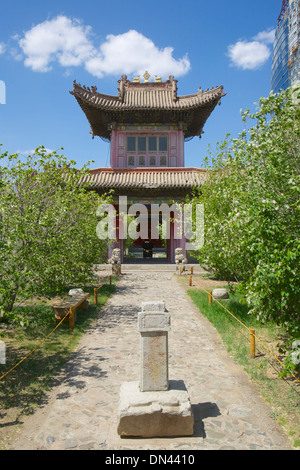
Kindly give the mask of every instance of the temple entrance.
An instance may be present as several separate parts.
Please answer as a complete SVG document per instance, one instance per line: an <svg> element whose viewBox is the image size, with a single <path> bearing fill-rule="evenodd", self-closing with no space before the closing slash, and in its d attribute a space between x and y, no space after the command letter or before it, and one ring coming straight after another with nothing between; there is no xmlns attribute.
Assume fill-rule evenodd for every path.
<svg viewBox="0 0 300 470"><path fill-rule="evenodd" d="M137 240L126 240L124 244L124 253L123 262L128 264L132 263L147 264L159 264L169 262L171 261L168 258L168 249L167 251L168 240L163 240L161 237L157 238L151 238L151 213L149 212L147 219L148 237L144 238L139 237ZM141 230L139 224L137 227L137 231ZM159 222L161 225L161 220ZM158 231L161 233L161 230Z"/></svg>
<svg viewBox="0 0 300 470"><path fill-rule="evenodd" d="M125 248L124 253L124 263L130 263L131 260L138 261L141 263L151 263L153 262L158 263L167 262L167 248L162 244L160 240L151 240L151 238L148 240L138 240L130 248Z"/></svg>
<svg viewBox="0 0 300 470"><path fill-rule="evenodd" d="M117 237L116 241L112 244L111 248L120 248L121 262L127 264L175 264L175 249L178 248L185 250L185 241L184 237L175 236L175 229L176 223L174 210L169 208L167 204L163 209L157 208L152 210L151 205L156 203L156 200L150 201L146 201L140 200L140 204L126 206L128 211L120 210L120 206L115 206L117 212L116 223L116 233Z"/></svg>

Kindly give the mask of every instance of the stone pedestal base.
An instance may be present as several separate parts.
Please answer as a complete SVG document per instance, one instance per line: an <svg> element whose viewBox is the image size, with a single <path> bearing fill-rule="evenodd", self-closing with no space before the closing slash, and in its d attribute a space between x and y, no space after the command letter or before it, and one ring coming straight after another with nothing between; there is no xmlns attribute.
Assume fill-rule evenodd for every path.
<svg viewBox="0 0 300 470"><path fill-rule="evenodd" d="M169 381L169 390L165 391L140 392L139 382L127 382L122 385L120 391L118 434L122 437L161 437L192 436L194 421L189 396L183 381Z"/></svg>

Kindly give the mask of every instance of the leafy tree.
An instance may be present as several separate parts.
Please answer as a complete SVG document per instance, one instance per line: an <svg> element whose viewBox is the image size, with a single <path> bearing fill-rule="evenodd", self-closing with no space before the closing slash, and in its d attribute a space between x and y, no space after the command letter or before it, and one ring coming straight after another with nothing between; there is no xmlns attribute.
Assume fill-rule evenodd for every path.
<svg viewBox="0 0 300 470"><path fill-rule="evenodd" d="M24 299L34 296L63 293L70 283L80 285L91 279L93 264L102 262L107 252L106 241L99 240L96 235L97 220L96 215L97 206L104 202L102 198L94 192L86 190L84 184L80 184L87 171L86 166L81 170L74 168L75 163L54 152L47 154L45 147L40 147L24 161L16 154L8 156L6 152L0 156L3 163L1 168L0 211L0 311L5 318L11 311L18 295Z"/></svg>
<svg viewBox="0 0 300 470"><path fill-rule="evenodd" d="M258 110L251 114L248 109L241 117L245 123L251 122L252 127L242 132L237 139L226 138L217 148L217 154L211 160L207 159L208 175L207 180L201 188L201 195L195 199L205 205L205 245L198 253L198 259L201 264L206 265L218 275L237 279L242 287L247 301L252 308L251 312L262 321L271 320L288 327L294 337L300 336L299 328L300 286L300 231L299 204L300 182L300 108L295 99L295 94L289 89L279 95L271 94L266 98L260 98Z"/></svg>

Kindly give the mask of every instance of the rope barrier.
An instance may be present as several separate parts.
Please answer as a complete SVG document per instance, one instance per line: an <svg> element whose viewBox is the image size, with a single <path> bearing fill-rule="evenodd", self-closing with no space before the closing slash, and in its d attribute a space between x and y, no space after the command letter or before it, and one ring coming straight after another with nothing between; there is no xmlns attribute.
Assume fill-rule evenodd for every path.
<svg viewBox="0 0 300 470"><path fill-rule="evenodd" d="M18 366L23 362L34 352L47 340L50 336L63 322L71 312L71 308L70 308L65 316L60 320L56 326L40 343L30 352L24 357L16 364L13 367L0 377L0 381L4 378ZM105 284L101 284L99 287L94 289L94 296L95 294L95 290L97 291ZM112 284L112 276L110 276L110 287ZM98 301L94 302L97 303L97 302ZM94 299L95 301L95 296Z"/></svg>
<svg viewBox="0 0 300 470"><path fill-rule="evenodd" d="M14 366L3 375L0 377L0 381L18 366L26 359L47 340L50 335L55 331L66 318L69 314L71 309L71 307L68 312L60 321L56 326L40 343L29 353Z"/></svg>
<svg viewBox="0 0 300 470"><path fill-rule="evenodd" d="M216 299L213 300L216 302L224 309L236 320L244 327L250 332L251 337L256 339L273 357L277 362L281 364L281 366L285 367L283 362L276 356L273 353L255 334L253 330L248 327L241 321L231 312L220 302ZM195 282L195 286L200 289L207 293L211 299L212 296L210 291L208 291L201 286ZM290 371L291 374L298 383L300 383L300 380L291 372ZM191 287L192 283L190 278L189 284Z"/></svg>

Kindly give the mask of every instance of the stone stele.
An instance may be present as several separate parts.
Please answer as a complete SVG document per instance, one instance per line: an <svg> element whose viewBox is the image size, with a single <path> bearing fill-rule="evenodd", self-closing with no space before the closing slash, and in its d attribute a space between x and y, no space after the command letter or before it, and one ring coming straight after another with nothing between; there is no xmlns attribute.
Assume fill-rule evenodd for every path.
<svg viewBox="0 0 300 470"><path fill-rule="evenodd" d="M119 414L118 434L122 437L169 437L193 435L193 428L194 422L189 395L182 380L169 381L168 374L168 332L170 328L170 314L166 311L164 302L142 302L142 310L138 315L138 323L141 336L141 359L140 382L124 382L120 389Z"/></svg>
<svg viewBox="0 0 300 470"><path fill-rule="evenodd" d="M166 312L164 302L142 302L142 310L138 315L138 325L141 336L141 358L140 381L140 391L165 391L169 389L168 370L168 330L170 330L170 314Z"/></svg>

